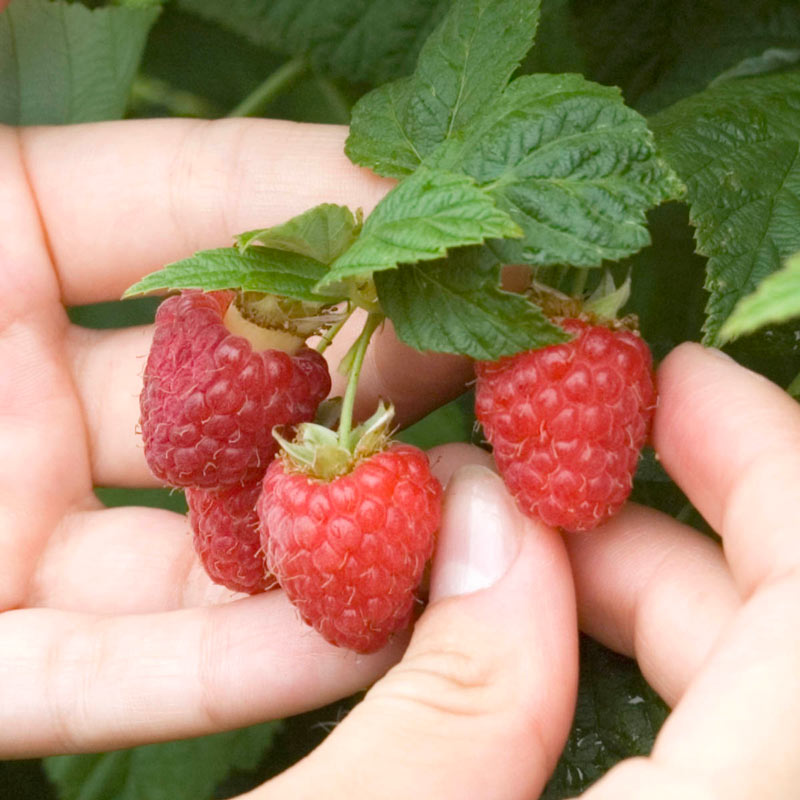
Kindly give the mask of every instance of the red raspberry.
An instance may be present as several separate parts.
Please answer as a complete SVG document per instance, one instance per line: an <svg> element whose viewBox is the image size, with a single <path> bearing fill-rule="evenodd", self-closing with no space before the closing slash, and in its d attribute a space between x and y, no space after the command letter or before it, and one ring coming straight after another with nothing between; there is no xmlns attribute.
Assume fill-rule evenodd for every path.
<svg viewBox="0 0 800 800"><path fill-rule="evenodd" d="M262 525L262 538L267 564L305 621L330 642L365 654L382 648L393 632L406 628L412 619L416 590L434 546L434 536L440 521L441 485L431 473L426 455L415 447L394 443L387 449L359 462L351 472L327 482L287 468L285 458L276 458L268 468L257 508Z"/></svg>
<svg viewBox="0 0 800 800"><path fill-rule="evenodd" d="M189 518L194 534L194 547L209 576L215 582L232 590L252 594L264 591L277 585L274 578L266 568L263 555L256 504L261 490L261 481L251 485L220 490L186 489L186 496L189 507Z"/></svg>
<svg viewBox="0 0 800 800"><path fill-rule="evenodd" d="M279 350L254 351L248 339L230 333L223 323L223 317L234 296L232 292L188 291L165 300L157 310L155 334L144 373L144 387L140 398L141 424L147 462L156 477L174 486L211 488L258 482L279 447L271 434L273 426L299 423L313 419L318 404L326 397L331 385L327 365L319 353L304 347L293 357Z"/></svg>
<svg viewBox="0 0 800 800"><path fill-rule="evenodd" d="M576 338L569 342L488 362L477 362L476 415L494 451L495 463L522 511L547 523L573 532L592 529L619 511L629 495L640 451L647 437L656 398L650 350L638 334L625 330L613 330L572 318L559 323Z"/></svg>

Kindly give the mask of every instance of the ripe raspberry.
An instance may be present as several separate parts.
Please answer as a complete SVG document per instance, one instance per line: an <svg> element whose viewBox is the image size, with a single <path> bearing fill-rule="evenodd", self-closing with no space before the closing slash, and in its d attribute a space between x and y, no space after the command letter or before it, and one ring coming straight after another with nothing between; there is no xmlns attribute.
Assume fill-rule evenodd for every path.
<svg viewBox="0 0 800 800"><path fill-rule="evenodd" d="M206 571L213 581L232 590L252 594L264 591L277 585L274 578L268 571L264 562L256 504L261 491L261 482L250 485L219 490L187 489L186 496L189 508L189 518L194 534L194 547Z"/></svg>
<svg viewBox="0 0 800 800"><path fill-rule="evenodd" d="M306 622L314 627L328 642L367 654L384 646L392 633L408 626L412 618L416 590L433 549L435 533L440 521L441 486L431 473L426 455L415 447L396 443L360 462L348 473L329 481L318 480L288 466L286 457L274 459L267 471L257 508L262 525L262 540L268 566Z"/></svg>
<svg viewBox="0 0 800 800"><path fill-rule="evenodd" d="M630 493L639 453L646 439L655 403L651 353L642 338L629 330L614 330L569 318L559 324L576 337L569 342L477 365L476 415L494 449L494 459L506 483L523 511L547 524L573 531L589 530L610 518L620 509Z"/></svg>
<svg viewBox="0 0 800 800"><path fill-rule="evenodd" d="M279 350L255 351L247 339L230 333L223 323L223 317L234 296L232 292L211 292L187 291L164 300L157 312L155 334L144 373L144 387L140 398L141 424L147 462L156 477L174 486L210 488L249 484L260 480L278 448L271 431L275 425L295 424L312 419L317 407L331 389L327 365L319 353L304 347L293 357Z"/></svg>

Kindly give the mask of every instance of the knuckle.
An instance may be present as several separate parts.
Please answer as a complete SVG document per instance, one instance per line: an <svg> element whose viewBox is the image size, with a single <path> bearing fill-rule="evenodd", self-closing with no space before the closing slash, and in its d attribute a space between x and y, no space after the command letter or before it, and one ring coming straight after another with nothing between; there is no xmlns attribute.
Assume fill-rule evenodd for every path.
<svg viewBox="0 0 800 800"><path fill-rule="evenodd" d="M382 693L398 701L424 707L449 716L488 716L504 709L507 705L508 699L502 672L495 660L486 653L469 653L458 647L444 644L419 649L409 655L389 673L379 686Z"/></svg>

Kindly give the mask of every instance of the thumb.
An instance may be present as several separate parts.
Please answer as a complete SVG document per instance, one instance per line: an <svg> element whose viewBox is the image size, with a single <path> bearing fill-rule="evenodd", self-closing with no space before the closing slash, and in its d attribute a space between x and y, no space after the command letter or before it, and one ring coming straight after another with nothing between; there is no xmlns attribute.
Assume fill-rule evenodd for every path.
<svg viewBox="0 0 800 800"><path fill-rule="evenodd" d="M457 470L445 493L442 526L431 579L431 602L419 620L404 658L368 692L364 700L310 756L253 793L252 797L319 798L362 798L379 799L419 797L439 800L537 797L553 768L569 732L577 681L577 628L570 568L562 542L557 533L520 515L499 478L485 468L471 465Z"/></svg>

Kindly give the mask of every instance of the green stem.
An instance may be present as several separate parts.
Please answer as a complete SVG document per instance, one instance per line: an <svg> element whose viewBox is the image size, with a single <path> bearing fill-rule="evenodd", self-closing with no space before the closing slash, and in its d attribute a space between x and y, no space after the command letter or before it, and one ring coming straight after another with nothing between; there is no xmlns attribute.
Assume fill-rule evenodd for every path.
<svg viewBox="0 0 800 800"><path fill-rule="evenodd" d="M143 105L157 105L165 108L174 116L186 116L212 119L219 116L222 112L211 102L202 96L186 91L176 89L163 80L143 75L139 75L134 82L131 88L131 103L134 108Z"/></svg>
<svg viewBox="0 0 800 800"><path fill-rule="evenodd" d="M341 447L348 448L350 435L352 428L352 416L360 373L369 341L374 332L384 319L384 315L375 313L369 313L363 329L356 343L350 368L348 382L343 400L339 426L338 439Z"/></svg>
<svg viewBox="0 0 800 800"><path fill-rule="evenodd" d="M589 272L588 268L576 268L573 277L571 291L571 295L576 298L580 298L584 291L587 281Z"/></svg>
<svg viewBox="0 0 800 800"><path fill-rule="evenodd" d="M342 318L337 322L327 331L322 335L315 349L322 354L332 342L335 337L350 317L355 309L353 305L349 305Z"/></svg>
<svg viewBox="0 0 800 800"><path fill-rule="evenodd" d="M350 105L342 92L336 84L331 80L322 76L318 75L315 78L318 88L327 101L335 117L331 122L337 122L341 124L349 124L350 120Z"/></svg>
<svg viewBox="0 0 800 800"><path fill-rule="evenodd" d="M570 269L568 265L561 265L555 268L543 268L546 269L555 269L554 279L551 285L558 290L566 293L565 286L565 281ZM542 281L546 284L549 283L546 279Z"/></svg>
<svg viewBox="0 0 800 800"><path fill-rule="evenodd" d="M273 72L252 92L248 95L233 109L226 115L230 117L240 117L255 116L261 112L280 94L285 90L308 69L308 63L305 56L298 56L285 63Z"/></svg>

